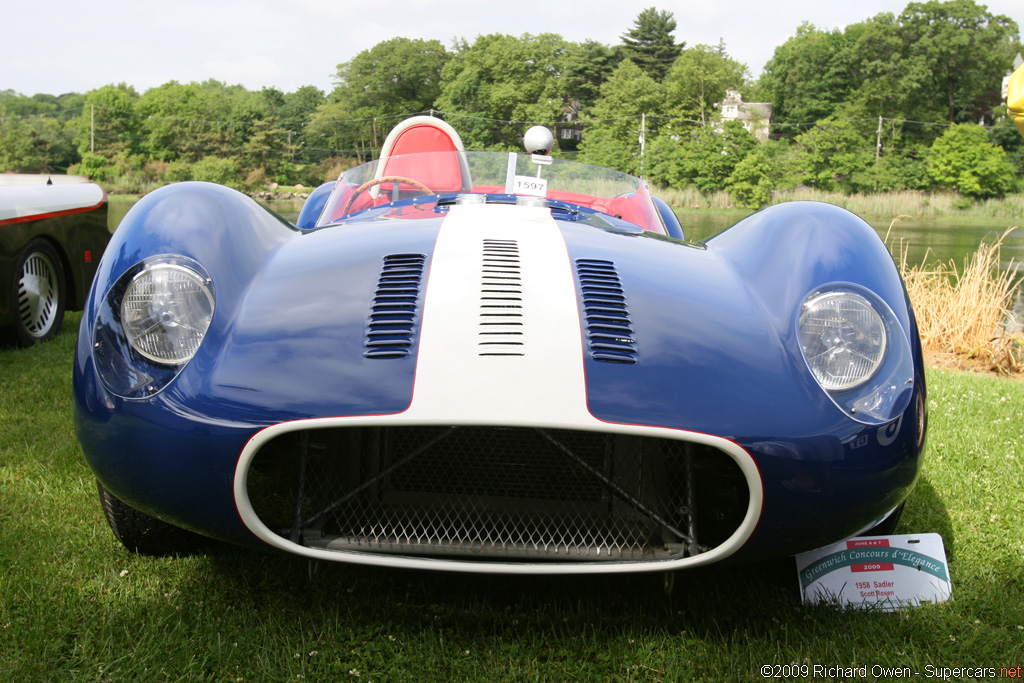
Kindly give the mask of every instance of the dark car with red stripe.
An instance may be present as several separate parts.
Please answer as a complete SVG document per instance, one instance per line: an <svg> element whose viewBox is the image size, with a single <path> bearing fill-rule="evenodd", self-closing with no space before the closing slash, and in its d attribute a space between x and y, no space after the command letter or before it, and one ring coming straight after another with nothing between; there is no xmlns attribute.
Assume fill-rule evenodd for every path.
<svg viewBox="0 0 1024 683"><path fill-rule="evenodd" d="M107 195L101 187L80 176L0 174L0 339L26 347L48 340L60 331L65 310L81 310L103 251L109 239L107 220Z"/></svg>

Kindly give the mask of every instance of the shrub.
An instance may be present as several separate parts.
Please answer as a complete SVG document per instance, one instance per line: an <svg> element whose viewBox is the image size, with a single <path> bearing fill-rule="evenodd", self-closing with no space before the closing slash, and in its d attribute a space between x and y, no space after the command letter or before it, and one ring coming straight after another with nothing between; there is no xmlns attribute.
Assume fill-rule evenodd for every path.
<svg viewBox="0 0 1024 683"><path fill-rule="evenodd" d="M927 170L931 178L940 186L954 190L965 197L986 198L1003 196L1012 190L1016 184L1014 169L1004 149L991 142L985 129L975 124L961 124L952 126L933 143L927 162Z"/></svg>
<svg viewBox="0 0 1024 683"><path fill-rule="evenodd" d="M349 157L331 156L323 159L311 170L309 175L305 184L315 187L323 183L338 179L342 171L360 164L357 159Z"/></svg>
<svg viewBox="0 0 1024 683"><path fill-rule="evenodd" d="M878 158L862 170L854 172L851 177L851 188L857 192L884 192L910 190L927 190L932 188L933 184L924 164L918 160L906 156L893 154Z"/></svg>
<svg viewBox="0 0 1024 683"><path fill-rule="evenodd" d="M267 176L263 166L250 170L246 177L244 184L247 191L256 191L264 188L267 184Z"/></svg>
<svg viewBox="0 0 1024 683"><path fill-rule="evenodd" d="M103 182L107 180L110 175L109 161L105 156L89 153L83 155L81 162L70 168L69 171L75 174L84 176L95 182Z"/></svg>
<svg viewBox="0 0 1024 683"><path fill-rule="evenodd" d="M162 162L165 166L164 180L169 183L188 181L193 179L192 169L192 165L185 161L180 160L169 162Z"/></svg>
<svg viewBox="0 0 1024 683"><path fill-rule="evenodd" d="M768 155L758 150L748 156L738 163L727 181L727 188L734 203L739 207L758 209L768 204L775 186L771 176L771 160Z"/></svg>
<svg viewBox="0 0 1024 683"><path fill-rule="evenodd" d="M796 138L796 148L799 153L798 164L805 184L820 189L846 191L850 189L855 175L867 168L873 156L865 150L870 146L852 121L840 118L831 118L819 122L811 129Z"/></svg>
<svg viewBox="0 0 1024 683"><path fill-rule="evenodd" d="M215 157L205 157L192 165L192 176L194 180L210 182L240 189L242 184L239 177L239 163L233 159L226 159Z"/></svg>

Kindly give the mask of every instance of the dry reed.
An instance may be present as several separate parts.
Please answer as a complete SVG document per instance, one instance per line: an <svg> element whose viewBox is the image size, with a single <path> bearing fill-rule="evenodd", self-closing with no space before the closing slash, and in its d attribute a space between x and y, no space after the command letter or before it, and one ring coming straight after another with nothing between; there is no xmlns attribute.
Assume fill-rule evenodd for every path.
<svg viewBox="0 0 1024 683"><path fill-rule="evenodd" d="M983 363L988 369L1007 373L1024 371L1024 337L1018 332L1011 332L1007 326L1019 278L1012 267L1000 271L1002 241L1015 228L1010 228L993 243L982 243L975 253L965 257L962 269L953 261L931 265L907 266L904 244L894 252L917 318L922 343L927 350L953 354L957 357Z"/></svg>

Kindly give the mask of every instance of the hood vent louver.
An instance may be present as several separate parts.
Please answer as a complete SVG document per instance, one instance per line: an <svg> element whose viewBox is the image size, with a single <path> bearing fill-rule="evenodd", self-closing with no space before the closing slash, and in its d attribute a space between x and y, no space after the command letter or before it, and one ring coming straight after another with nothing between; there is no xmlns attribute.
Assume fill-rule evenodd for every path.
<svg viewBox="0 0 1024 683"><path fill-rule="evenodd" d="M395 254L385 256L373 301L366 335L364 356L368 358L401 358L409 355L412 347L421 291L421 285L426 257L421 254Z"/></svg>
<svg viewBox="0 0 1024 683"><path fill-rule="evenodd" d="M592 359L600 361L627 364L637 363L638 351L624 291L613 261L590 259L577 259L576 264L577 276L580 284L587 336L587 343Z"/></svg>
<svg viewBox="0 0 1024 683"><path fill-rule="evenodd" d="M516 240L503 240L485 239L483 245L481 276L479 343L479 356L524 356L522 280L519 248Z"/></svg>

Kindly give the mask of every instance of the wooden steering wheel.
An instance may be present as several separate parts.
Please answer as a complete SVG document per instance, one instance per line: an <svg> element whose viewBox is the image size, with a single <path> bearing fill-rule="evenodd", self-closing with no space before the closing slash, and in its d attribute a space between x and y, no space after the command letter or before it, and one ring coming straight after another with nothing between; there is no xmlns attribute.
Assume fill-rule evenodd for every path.
<svg viewBox="0 0 1024 683"><path fill-rule="evenodd" d="M420 182L413 179L401 176L382 176L368 181L357 187L347 201L342 211L341 215L343 216L348 214L356 199L359 195L373 187L389 182L396 183L404 183L410 185L426 194L436 194L433 190Z"/></svg>

